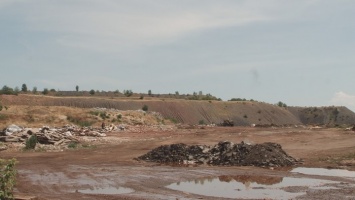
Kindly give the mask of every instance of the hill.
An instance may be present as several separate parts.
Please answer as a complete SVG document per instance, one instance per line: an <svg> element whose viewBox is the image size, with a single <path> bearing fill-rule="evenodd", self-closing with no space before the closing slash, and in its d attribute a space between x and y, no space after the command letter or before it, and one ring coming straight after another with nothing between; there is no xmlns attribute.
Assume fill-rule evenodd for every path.
<svg viewBox="0 0 355 200"><path fill-rule="evenodd" d="M175 123L196 124L204 124L219 123L226 119L233 120L235 125L240 126L244 126L253 124L266 125L274 124L275 125L297 125L304 124L327 125L341 125L345 124L352 125L355 121L355 113L344 107L316 107L318 108L291 107L285 108L265 103L250 101L232 101L228 102L222 101L207 101L155 98L143 98L145 99L133 98L95 97L58 97L38 95L23 95L2 95L1 100L3 104L9 107L14 106L37 106L60 107L85 108L85 109L94 108L107 108L125 111L130 110L140 110L145 104L148 108L148 111L152 111L160 113L163 117Z"/></svg>

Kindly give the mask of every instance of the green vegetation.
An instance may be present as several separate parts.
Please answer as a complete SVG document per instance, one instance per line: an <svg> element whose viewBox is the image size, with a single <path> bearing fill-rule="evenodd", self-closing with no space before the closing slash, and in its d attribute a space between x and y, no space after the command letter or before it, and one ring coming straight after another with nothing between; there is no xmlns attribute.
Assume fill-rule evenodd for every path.
<svg viewBox="0 0 355 200"><path fill-rule="evenodd" d="M16 172L15 168L16 160L14 159L6 160L0 159L0 198L1 200L6 199L13 199L13 189L15 184Z"/></svg>
<svg viewBox="0 0 355 200"><path fill-rule="evenodd" d="M129 97L133 95L133 94L132 90L124 90L123 94L127 97Z"/></svg>
<svg viewBox="0 0 355 200"><path fill-rule="evenodd" d="M12 88L5 85L4 85L2 89L0 90L0 94L13 95L14 94L14 90Z"/></svg>
<svg viewBox="0 0 355 200"><path fill-rule="evenodd" d="M148 111L148 106L146 105L145 104L142 108L143 111Z"/></svg>
<svg viewBox="0 0 355 200"><path fill-rule="evenodd" d="M35 149L36 145L38 141L36 135L32 135L31 137L26 140L25 147L26 150Z"/></svg>
<svg viewBox="0 0 355 200"><path fill-rule="evenodd" d="M76 149L78 147L78 143L74 142L70 142L68 145L68 148L72 149Z"/></svg>
<svg viewBox="0 0 355 200"><path fill-rule="evenodd" d="M205 121L202 119L200 120L199 121L199 125L205 125Z"/></svg>
<svg viewBox="0 0 355 200"><path fill-rule="evenodd" d="M168 120L175 124L179 123L179 121L177 119L173 118L167 118L167 120Z"/></svg>
<svg viewBox="0 0 355 200"><path fill-rule="evenodd" d="M43 95L47 95L49 92L48 88L44 88L43 92L42 93Z"/></svg>
<svg viewBox="0 0 355 200"><path fill-rule="evenodd" d="M94 95L95 94L95 90L91 89L89 93L90 95Z"/></svg>
<svg viewBox="0 0 355 200"><path fill-rule="evenodd" d="M248 100L245 98L233 98L227 101L250 101L254 102L257 100L252 99Z"/></svg>
<svg viewBox="0 0 355 200"><path fill-rule="evenodd" d="M72 123L73 123L82 127L84 127L93 126L91 125L95 122L90 121L86 121L81 119L81 118L71 116L67 116L67 120Z"/></svg>
<svg viewBox="0 0 355 200"><path fill-rule="evenodd" d="M27 92L28 91L27 86L26 84L22 84L21 91L23 92Z"/></svg>
<svg viewBox="0 0 355 200"><path fill-rule="evenodd" d="M152 91L150 90L148 90L148 95L151 96L152 95Z"/></svg>
<svg viewBox="0 0 355 200"><path fill-rule="evenodd" d="M35 87L37 86L33 87L32 93L35 94L37 93L37 87Z"/></svg>
<svg viewBox="0 0 355 200"><path fill-rule="evenodd" d="M277 106L286 108L287 106L288 105L280 101L277 103L276 104Z"/></svg>
<svg viewBox="0 0 355 200"><path fill-rule="evenodd" d="M106 112L102 111L90 111L89 113L92 115L98 116L102 118L103 119L109 119L110 117Z"/></svg>
<svg viewBox="0 0 355 200"><path fill-rule="evenodd" d="M76 86L75 89L76 87L76 92L80 91L79 90L79 86L77 84Z"/></svg>

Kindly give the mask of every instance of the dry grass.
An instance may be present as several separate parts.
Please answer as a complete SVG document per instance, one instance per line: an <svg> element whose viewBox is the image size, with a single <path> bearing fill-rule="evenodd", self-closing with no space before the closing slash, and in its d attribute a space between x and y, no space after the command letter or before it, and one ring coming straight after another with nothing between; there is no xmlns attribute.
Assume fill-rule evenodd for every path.
<svg viewBox="0 0 355 200"><path fill-rule="evenodd" d="M94 109L56 106L20 106L14 105L5 110L1 111L0 122L0 129L3 129L12 124L14 124L25 127L42 127L43 125L54 126L62 126L71 123L84 126L100 126L103 121L107 124L113 123L114 124L119 124L123 123L128 124L151 125L161 123L162 119L154 115L138 111L121 111L114 110L99 111ZM101 114L96 115L96 113L104 113L104 119Z"/></svg>

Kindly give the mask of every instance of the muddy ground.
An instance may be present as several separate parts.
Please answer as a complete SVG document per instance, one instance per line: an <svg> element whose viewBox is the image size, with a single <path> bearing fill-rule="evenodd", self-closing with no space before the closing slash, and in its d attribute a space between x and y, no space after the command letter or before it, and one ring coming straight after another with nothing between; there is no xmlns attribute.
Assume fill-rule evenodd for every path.
<svg viewBox="0 0 355 200"><path fill-rule="evenodd" d="M220 141L228 140L237 143L243 141L251 143L273 142L281 144L284 150L293 157L303 160L302 167L341 168L355 171L355 132L336 129L275 128L223 127L205 127L207 128L181 129L170 131L153 131L138 133L123 132L111 133L103 140L93 141L90 147L71 150L66 150L62 152L1 152L1 158L16 158L18 162L17 167L18 175L15 193L20 194L35 196L39 199L172 199L216 199L216 197L195 194L168 189L166 186L176 182L217 178L225 180L238 179L251 179L243 182L261 182L269 180L282 179L286 177L309 178L337 181L328 187L320 189L308 187L292 187L282 189L299 195L289 197L295 199L355 199L355 178L347 178L326 176L308 175L291 172L292 168L269 169L254 167L226 167L201 165L179 166L172 166L133 160L137 157L160 145L177 143L213 145ZM85 194L82 192L97 188L120 188L123 192L125 187L131 189L125 194ZM236 196L232 199L248 199L248 197Z"/></svg>

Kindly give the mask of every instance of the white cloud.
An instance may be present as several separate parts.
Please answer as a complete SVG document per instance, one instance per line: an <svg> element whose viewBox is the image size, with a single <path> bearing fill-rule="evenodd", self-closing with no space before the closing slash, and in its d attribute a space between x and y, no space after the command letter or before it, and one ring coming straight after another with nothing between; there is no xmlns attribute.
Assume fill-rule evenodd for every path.
<svg viewBox="0 0 355 200"><path fill-rule="evenodd" d="M58 44L73 47L80 47L84 49L92 47L92 49L115 49L119 47L137 46L164 43L178 39L188 34L200 31L216 28L232 26L239 26L259 21L271 20L268 16L263 13L260 6L246 3L237 3L200 1L197 3L174 1L133 1L125 2L108 0L106 1L76 1L76 3L69 3L66 1L43 1L39 6L34 3L26 8L26 22L32 31L58 33L56 40Z"/></svg>
<svg viewBox="0 0 355 200"><path fill-rule="evenodd" d="M354 111L355 111L355 95L348 94L344 92L340 91L340 92L335 93L332 99L331 98L331 103L335 105L341 105L345 106Z"/></svg>

